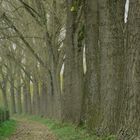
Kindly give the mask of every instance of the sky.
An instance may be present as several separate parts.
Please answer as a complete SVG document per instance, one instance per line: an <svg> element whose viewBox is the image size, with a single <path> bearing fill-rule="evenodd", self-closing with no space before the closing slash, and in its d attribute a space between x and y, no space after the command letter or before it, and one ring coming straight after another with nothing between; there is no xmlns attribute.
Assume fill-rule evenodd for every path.
<svg viewBox="0 0 140 140"><path fill-rule="evenodd" d="M129 8L129 0L126 0L125 11L125 19L124 20L126 24L127 21L128 14Z"/></svg>

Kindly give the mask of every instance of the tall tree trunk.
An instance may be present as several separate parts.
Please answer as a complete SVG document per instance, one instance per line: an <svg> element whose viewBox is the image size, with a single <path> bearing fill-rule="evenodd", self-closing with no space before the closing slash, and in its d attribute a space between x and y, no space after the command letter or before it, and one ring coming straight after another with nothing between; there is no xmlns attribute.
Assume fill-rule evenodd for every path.
<svg viewBox="0 0 140 140"><path fill-rule="evenodd" d="M52 97L53 103L52 101L53 106L52 104L53 108L53 115L56 119L60 120L61 118L61 93L59 79L60 79L60 75L61 74L57 73L57 69L55 69L56 65L53 61L52 63L51 69L52 81L52 85L51 83L52 89Z"/></svg>
<svg viewBox="0 0 140 140"><path fill-rule="evenodd" d="M33 113L32 112L32 104L31 97L30 84L30 79L29 78L25 76L23 90L23 107L24 113L29 114Z"/></svg>
<svg viewBox="0 0 140 140"><path fill-rule="evenodd" d="M26 82L27 94L27 103L28 101L27 106L28 104L27 109L28 114L32 114L32 106L31 95L30 84L30 80L27 76Z"/></svg>
<svg viewBox="0 0 140 140"><path fill-rule="evenodd" d="M52 83L52 79L50 77L49 71L46 76L47 81L46 79L47 83L47 94L46 92L47 96L46 106L47 108L46 109L46 113L49 118L53 118L54 120L53 111L53 106L54 102L52 98L54 94L53 92Z"/></svg>
<svg viewBox="0 0 140 140"><path fill-rule="evenodd" d="M64 83L63 100L63 106L62 104L63 110L62 114L63 116L63 120L68 121L79 123L80 122L81 114L82 99L83 93L83 59L82 54L83 56L83 50L81 45L79 44L78 39L78 34L79 24L77 23L75 23L77 19L78 9L81 9L74 3L77 3L73 0L71 1L67 0L67 20L66 31L67 29L66 36L66 56L65 60L64 77Z"/></svg>
<svg viewBox="0 0 140 140"><path fill-rule="evenodd" d="M10 96L11 100L11 112L12 114L16 113L16 108L15 95L15 88L14 90L15 86L14 79L12 77L10 80L10 90L11 98Z"/></svg>
<svg viewBox="0 0 140 140"><path fill-rule="evenodd" d="M28 91L25 83L24 82L23 91L23 111L26 115L28 112L28 98L27 97Z"/></svg>
<svg viewBox="0 0 140 140"><path fill-rule="evenodd" d="M56 73L53 72L54 67L50 72L49 71L47 76L46 77L47 85L46 89L47 89L46 97L47 95L46 99L47 97L46 106L46 110L47 116L49 116L51 118L59 120L61 119L61 100L59 84L57 82L57 78L59 77L56 77Z"/></svg>
<svg viewBox="0 0 140 140"><path fill-rule="evenodd" d="M18 68L17 75L17 95L16 93L17 101L17 113L20 114L22 113L22 107L21 94L21 78L20 71Z"/></svg>
<svg viewBox="0 0 140 140"><path fill-rule="evenodd" d="M34 78L33 85L33 112L38 115L40 112L40 101L39 88L39 84L37 80L37 79Z"/></svg>
<svg viewBox="0 0 140 140"><path fill-rule="evenodd" d="M138 0L130 0L129 6L129 10L127 26L127 35L126 54L126 66L125 89L125 110L124 108L125 116L125 123L123 131L123 136L121 132L121 136L120 134L119 138L125 140L140 139L140 115L140 1Z"/></svg>
<svg viewBox="0 0 140 140"><path fill-rule="evenodd" d="M99 111L100 113L100 56L99 37L99 17L98 0L88 0L86 1L85 12L85 19L86 29L85 27L86 33L86 37L85 41L86 45L86 60L87 70L85 80L85 96L86 104L84 105L88 106L86 108L86 117L89 129L91 130L96 128L98 125L100 118L101 120L100 116Z"/></svg>
<svg viewBox="0 0 140 140"><path fill-rule="evenodd" d="M41 95L40 99L40 103L41 109L40 107L41 111L41 115L46 116L47 115L46 111L47 113L46 109L47 111L47 102L46 104L47 100L47 82L43 80L41 82L41 93L40 97Z"/></svg>
<svg viewBox="0 0 140 140"><path fill-rule="evenodd" d="M5 108L8 109L8 105L7 92L7 81L5 80L3 80L2 86L1 90L2 88L2 94L4 105Z"/></svg>
<svg viewBox="0 0 140 140"><path fill-rule="evenodd" d="M122 103L124 99L123 89L124 59L124 39L123 32L124 18L125 0L112 1L110 0L99 0L99 10L100 8L99 17L99 35L101 54L101 87L100 92L102 96L101 97L101 116L103 121L102 122L103 131L111 133L116 133L122 123L121 114Z"/></svg>
<svg viewBox="0 0 140 140"><path fill-rule="evenodd" d="M58 18L57 20L58 13L57 9L58 10L57 6L59 5L59 2L55 0L52 0L51 7L52 5L52 11L48 14L50 14L49 29L49 31L52 37L50 40L50 43L46 46L48 46L48 60L49 68L50 68L48 72L48 76L47 76L50 83L49 83L51 87L50 91L52 92L46 94L48 99L47 99L49 106L48 104L48 108L50 105L51 111L49 108L52 118L60 120L61 118L61 96L60 83L58 82L60 78L60 74L58 73L57 72L57 65L59 61L57 60L58 58L58 48L57 44L59 39L58 33L60 28L57 27L59 26L55 26L58 24ZM50 100L51 103L50 104L48 100ZM48 44L48 39L47 42Z"/></svg>

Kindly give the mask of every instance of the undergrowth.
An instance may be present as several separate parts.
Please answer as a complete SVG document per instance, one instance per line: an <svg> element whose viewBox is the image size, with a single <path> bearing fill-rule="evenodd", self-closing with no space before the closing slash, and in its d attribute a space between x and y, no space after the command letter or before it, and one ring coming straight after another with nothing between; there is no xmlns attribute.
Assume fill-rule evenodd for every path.
<svg viewBox="0 0 140 140"><path fill-rule="evenodd" d="M16 121L12 120L7 120L9 121L6 121L2 123L0 123L0 140L3 140L10 136L15 130L16 128Z"/></svg>
<svg viewBox="0 0 140 140"><path fill-rule="evenodd" d="M37 116L28 116L28 119L31 120L39 122L46 125L56 136L60 140L116 140L114 136L104 137L106 138L100 138L94 135L91 135L87 133L86 129L85 129L81 127L76 127L75 125L68 123L62 123L48 119Z"/></svg>

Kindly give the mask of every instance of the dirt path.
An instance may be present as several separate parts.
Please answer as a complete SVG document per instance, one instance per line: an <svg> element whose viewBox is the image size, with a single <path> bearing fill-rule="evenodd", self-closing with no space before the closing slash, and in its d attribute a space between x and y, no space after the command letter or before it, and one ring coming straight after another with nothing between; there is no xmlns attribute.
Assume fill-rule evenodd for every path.
<svg viewBox="0 0 140 140"><path fill-rule="evenodd" d="M56 140L55 136L50 132L46 126L37 122L36 122L25 120L21 119L23 120L17 120L18 122L18 126L16 132L11 136L12 137L6 140Z"/></svg>

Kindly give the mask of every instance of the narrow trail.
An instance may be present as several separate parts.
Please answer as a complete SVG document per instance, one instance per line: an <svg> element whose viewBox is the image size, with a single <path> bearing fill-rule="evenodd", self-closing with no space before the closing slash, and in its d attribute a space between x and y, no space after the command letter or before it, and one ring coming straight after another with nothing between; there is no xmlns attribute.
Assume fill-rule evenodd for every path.
<svg viewBox="0 0 140 140"><path fill-rule="evenodd" d="M51 133L46 126L37 122L32 121L24 119L22 119L18 120L20 119L17 120L18 124L16 132L9 138L5 140L57 140L54 135L54 134Z"/></svg>

